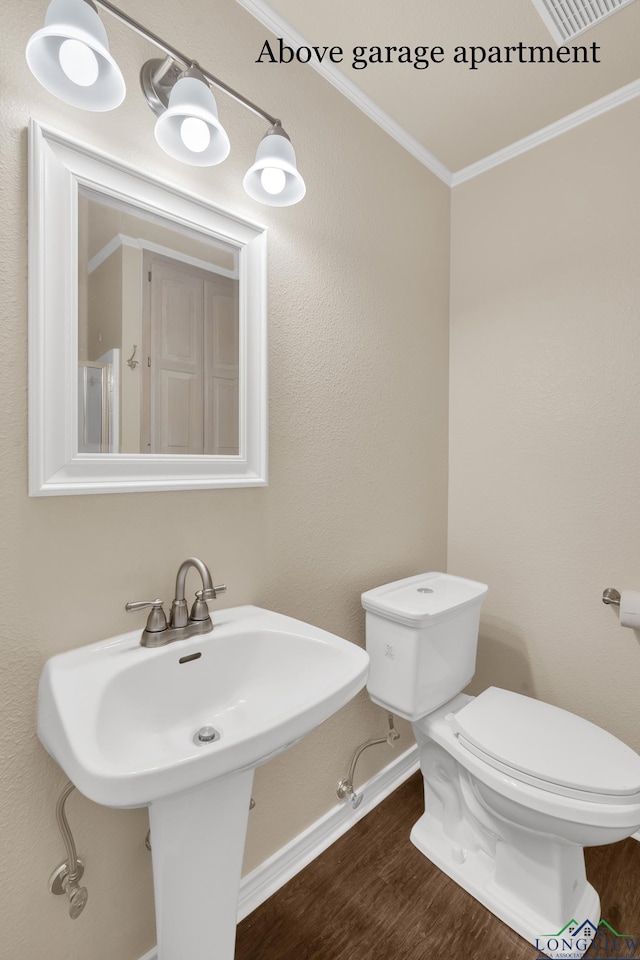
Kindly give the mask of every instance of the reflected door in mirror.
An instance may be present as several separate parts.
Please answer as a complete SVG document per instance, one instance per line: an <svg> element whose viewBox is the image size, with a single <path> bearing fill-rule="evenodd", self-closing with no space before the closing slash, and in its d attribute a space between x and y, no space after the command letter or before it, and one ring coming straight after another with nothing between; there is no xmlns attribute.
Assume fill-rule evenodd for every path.
<svg viewBox="0 0 640 960"><path fill-rule="evenodd" d="M233 279L202 270L189 264L147 253L144 266L146 279L145 290L143 343L146 360L142 380L143 396L141 430L141 449L154 453L179 455L188 454L238 455L238 412L239 356L237 284Z"/></svg>

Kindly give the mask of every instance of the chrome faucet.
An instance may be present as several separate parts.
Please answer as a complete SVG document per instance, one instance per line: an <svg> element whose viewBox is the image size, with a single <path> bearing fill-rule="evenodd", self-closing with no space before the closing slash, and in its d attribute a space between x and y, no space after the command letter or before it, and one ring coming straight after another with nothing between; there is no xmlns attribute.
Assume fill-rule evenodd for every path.
<svg viewBox="0 0 640 960"><path fill-rule="evenodd" d="M146 626L142 633L140 641L142 646L155 647L210 631L213 627L207 602L227 590L224 584L214 586L210 572L205 564L197 558L188 558L180 566L177 573L175 593L168 623L163 608L163 601L159 599L151 601L137 601L126 603L125 610L131 612L151 607ZM202 582L202 589L196 591L195 600L189 613L185 593L186 576L191 566L199 572Z"/></svg>

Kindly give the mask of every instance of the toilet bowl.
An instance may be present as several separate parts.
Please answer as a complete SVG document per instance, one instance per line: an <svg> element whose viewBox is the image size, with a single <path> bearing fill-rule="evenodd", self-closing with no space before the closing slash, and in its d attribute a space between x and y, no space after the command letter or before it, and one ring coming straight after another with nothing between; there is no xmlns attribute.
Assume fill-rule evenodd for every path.
<svg viewBox="0 0 640 960"><path fill-rule="evenodd" d="M583 847L615 842L634 834L640 825L640 756L608 732L566 710L493 686L474 698L460 692L474 673L480 608L487 586L440 573L430 573L389 584L362 595L367 619L367 648L372 662L368 690L373 701L411 721L419 749L425 794L425 811L412 830L410 839L424 854L493 913L544 953L546 938L556 934L571 920L596 926L601 918L598 895L585 876ZM589 940L572 943L572 954L579 957L589 947Z"/></svg>

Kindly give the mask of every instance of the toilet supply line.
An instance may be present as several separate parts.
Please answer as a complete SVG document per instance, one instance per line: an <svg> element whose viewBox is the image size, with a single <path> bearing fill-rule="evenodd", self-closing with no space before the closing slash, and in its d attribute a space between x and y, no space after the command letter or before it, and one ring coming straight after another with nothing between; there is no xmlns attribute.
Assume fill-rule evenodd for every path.
<svg viewBox="0 0 640 960"><path fill-rule="evenodd" d="M362 801L364 795L355 793L353 782L356 766L359 758L364 751L370 747L381 744L387 743L393 747L395 741L400 738L400 734L395 728L393 715L389 712L387 716L389 728L387 735L385 737L369 740L360 745L356 750L352 758L347 776L341 780L339 782L336 794L339 800L350 798L353 808L356 809Z"/></svg>

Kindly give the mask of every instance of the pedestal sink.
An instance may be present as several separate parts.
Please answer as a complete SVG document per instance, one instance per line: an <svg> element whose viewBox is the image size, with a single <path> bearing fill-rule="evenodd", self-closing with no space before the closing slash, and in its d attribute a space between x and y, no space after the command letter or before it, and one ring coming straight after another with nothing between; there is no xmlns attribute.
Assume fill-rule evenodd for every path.
<svg viewBox="0 0 640 960"><path fill-rule="evenodd" d="M365 685L369 656L358 646L306 623L253 606L243 606L215 612L215 628L209 633L153 649L139 646L139 630L55 656L44 665L39 688L38 737L77 788L92 801L112 807L149 806L151 830L159 960L233 960L238 892L254 768L296 742L351 699Z"/></svg>

